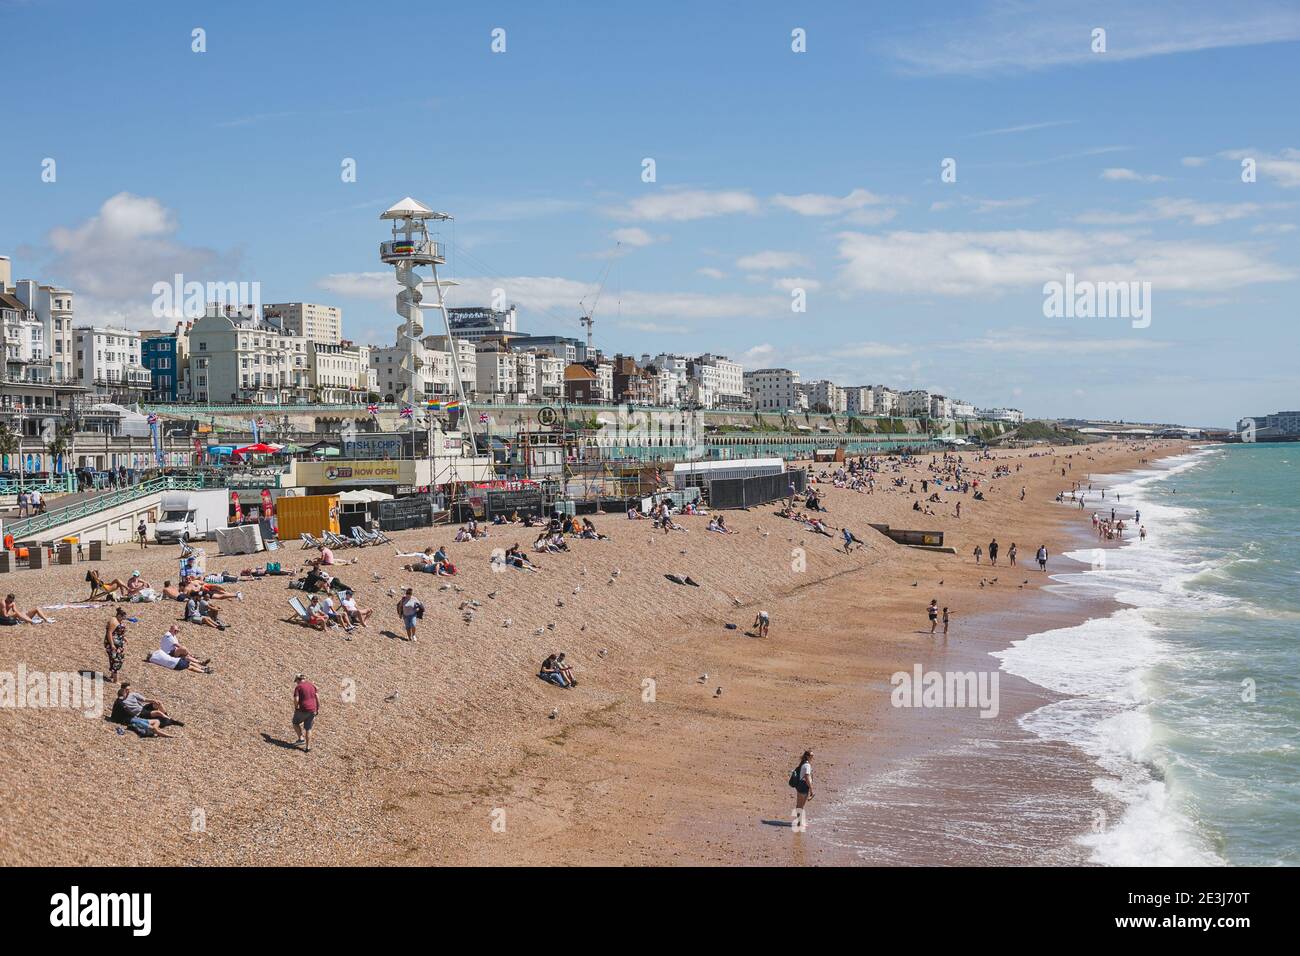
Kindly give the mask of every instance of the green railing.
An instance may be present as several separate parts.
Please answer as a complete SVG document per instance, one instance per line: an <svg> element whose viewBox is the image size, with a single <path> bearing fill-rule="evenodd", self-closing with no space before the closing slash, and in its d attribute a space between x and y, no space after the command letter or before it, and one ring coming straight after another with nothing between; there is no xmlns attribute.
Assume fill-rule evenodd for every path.
<svg viewBox="0 0 1300 956"><path fill-rule="evenodd" d="M4 527L5 534L12 534L16 541L28 539L42 531L103 512L109 509L161 491L203 488L204 482L202 474L190 476L159 476L130 487L108 492L85 499L68 506L29 518L6 523Z"/></svg>
<svg viewBox="0 0 1300 956"><path fill-rule="evenodd" d="M75 491L75 476L68 474L43 479L0 479L0 495L15 495L24 490L29 491L38 490L44 493L63 493Z"/></svg>

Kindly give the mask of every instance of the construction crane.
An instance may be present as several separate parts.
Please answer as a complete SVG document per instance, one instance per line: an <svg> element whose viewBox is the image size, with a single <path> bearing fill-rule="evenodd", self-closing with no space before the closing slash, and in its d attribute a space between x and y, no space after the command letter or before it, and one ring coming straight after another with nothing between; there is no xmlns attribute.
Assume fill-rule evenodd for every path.
<svg viewBox="0 0 1300 956"><path fill-rule="evenodd" d="M614 253L601 274L597 289L594 294L592 306L588 311L585 306L586 296L579 300L579 305L582 312L580 316L580 324L586 328L587 350L589 359L593 350L593 337L594 315L600 297L617 254L621 242L616 244Z"/></svg>

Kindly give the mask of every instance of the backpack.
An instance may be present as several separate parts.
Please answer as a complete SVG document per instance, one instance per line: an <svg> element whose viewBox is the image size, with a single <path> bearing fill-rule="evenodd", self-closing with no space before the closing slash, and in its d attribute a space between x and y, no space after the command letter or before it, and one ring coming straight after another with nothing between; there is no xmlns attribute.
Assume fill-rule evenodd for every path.
<svg viewBox="0 0 1300 956"><path fill-rule="evenodd" d="M789 786L797 789L800 785L800 768L796 767L792 772L789 779Z"/></svg>
<svg viewBox="0 0 1300 956"><path fill-rule="evenodd" d="M417 601L415 609L415 615L417 619L422 619L424 615L425 609L423 604Z"/></svg>

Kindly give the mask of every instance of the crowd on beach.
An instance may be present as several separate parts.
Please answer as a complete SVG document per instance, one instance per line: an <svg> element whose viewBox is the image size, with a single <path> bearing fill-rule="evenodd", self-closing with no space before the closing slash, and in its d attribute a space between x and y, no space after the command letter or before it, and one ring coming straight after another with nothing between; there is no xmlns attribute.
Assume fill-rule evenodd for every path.
<svg viewBox="0 0 1300 956"><path fill-rule="evenodd" d="M276 565L236 574L204 572L194 551L183 544L180 576L155 588L136 569L123 580L88 572L89 606L105 600L115 605L103 629L104 679L117 684L126 666L130 625L139 623L128 608L132 604L175 601L183 609L142 660L150 665L197 676L213 675L217 669L202 639L183 636L182 625L220 633L239 623L221 612L226 602L242 602L245 588L271 577L287 576L289 589L303 592L306 603L296 603L292 621L319 633L334 632L348 640L369 626L375 612L339 574L358 561L323 543L297 574ZM1012 484L1024 461L1000 461L989 451L967 453L946 451L927 456L903 454L856 457L826 467L808 466L802 491L791 480L783 498L771 504L771 516L795 522L801 529L836 541L845 554L868 547L849 526L833 524L828 489L870 495L886 492L913 498L913 511L961 519L963 502L968 508ZM609 541L591 517L557 513L496 515L486 522L472 517L456 529L451 542L414 551L393 550L402 571L455 579L460 569L451 556L454 545L494 538L509 540L514 529L536 530L528 550L520 540L493 550L487 559L493 570L544 573L547 558L568 556L587 542ZM688 534L696 517L706 534L735 535L724 514L662 490L644 508L630 505L627 520L646 521L655 532ZM146 737L169 737L168 729L183 726L162 698L135 690L132 682L121 680L108 718L120 727ZM296 744L308 752L321 698L314 684L302 672L293 677L292 700ZM405 640L416 643L426 608L412 587L388 588ZM579 687L578 675L564 652L556 649L541 660L535 676L545 683L568 691ZM996 536L972 548L976 565L1019 567L1020 547L1013 540L1004 548ZM55 623L41 608L23 611L11 593L0 608L0 625ZM1093 513L1093 524L1102 539L1122 538L1128 526L1113 507L1109 514ZM948 635L954 613L935 598L926 606L931 635ZM811 753L804 754L791 781L799 795L798 810L811 796ZM1057 500L1082 502L1093 486L1075 481ZM768 610L756 615L750 635L766 639L771 624ZM1040 571L1047 572L1048 549L1041 543L1033 554ZM461 606L467 620L472 620L479 601L467 599ZM1074 466L1068 454L1060 467L1063 478ZM1027 489L1022 485L1009 492L1024 502ZM673 582L698 586L694 580L666 575ZM1131 521L1139 526L1140 512Z"/></svg>

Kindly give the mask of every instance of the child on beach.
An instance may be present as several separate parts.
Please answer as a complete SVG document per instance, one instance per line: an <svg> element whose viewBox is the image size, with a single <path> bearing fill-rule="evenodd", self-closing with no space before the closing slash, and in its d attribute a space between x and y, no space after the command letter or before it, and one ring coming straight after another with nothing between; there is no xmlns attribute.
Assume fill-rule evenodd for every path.
<svg viewBox="0 0 1300 956"><path fill-rule="evenodd" d="M982 546L976 545L973 552L976 565L980 564L981 556L982 558L983 551Z"/></svg>
<svg viewBox="0 0 1300 956"><path fill-rule="evenodd" d="M949 630L950 616L949 609L946 605L942 610L942 615L943 633L946 638Z"/></svg>
<svg viewBox="0 0 1300 956"><path fill-rule="evenodd" d="M770 623L769 613L766 611L759 611L756 617L753 625L757 637L764 638L768 635L768 631Z"/></svg>

